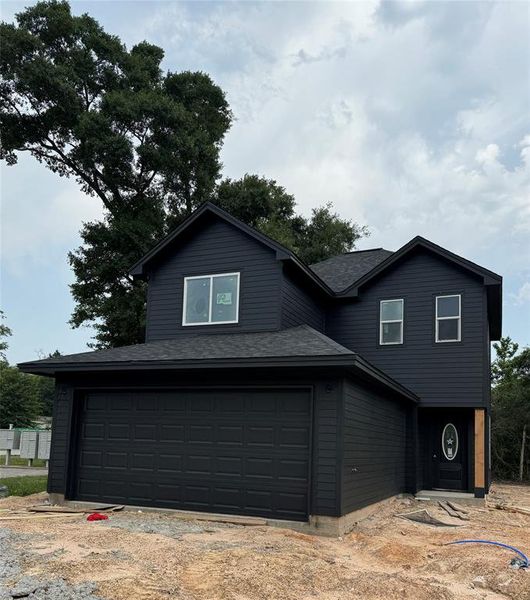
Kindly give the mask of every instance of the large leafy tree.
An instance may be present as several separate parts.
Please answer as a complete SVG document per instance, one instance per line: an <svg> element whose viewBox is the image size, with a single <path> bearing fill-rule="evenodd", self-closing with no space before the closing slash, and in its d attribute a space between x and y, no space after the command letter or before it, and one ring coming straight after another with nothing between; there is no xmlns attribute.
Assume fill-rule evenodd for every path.
<svg viewBox="0 0 530 600"><path fill-rule="evenodd" d="M244 222L260 230L296 252L299 257L309 264L349 251L354 247L357 240L368 233L366 228L344 219L332 211L331 203L312 210L311 218L307 219L297 214L294 196L287 193L285 189L274 181L254 175L247 175L239 180L226 179L218 185L213 200L216 204Z"/></svg>
<svg viewBox="0 0 530 600"><path fill-rule="evenodd" d="M296 214L294 198L273 181L251 175L237 181L227 180L217 185L220 170L219 151L232 117L223 92L205 73L164 73L161 69L163 50L144 41L129 50L88 15L73 16L67 1L40 2L16 16L17 25L1 23L2 51L0 58L0 125L2 129L1 157L13 166L19 152L28 152L61 176L74 177L86 193L100 199L106 210L101 222L86 223L81 230L82 245L68 256L77 281L71 287L76 306L70 322L75 328L89 323L96 329L96 348L143 342L145 319L145 284L129 278L127 269L164 235L207 198L214 201L232 214L295 250L304 261L313 262L350 249L366 230L333 214L329 204L314 210L309 220Z"/></svg>
<svg viewBox="0 0 530 600"><path fill-rule="evenodd" d="M2 321L5 319L4 311L0 310L0 361L6 361L6 353L8 346L7 337L12 335L11 329Z"/></svg>
<svg viewBox="0 0 530 600"><path fill-rule="evenodd" d="M32 375L24 374L15 367L10 365L5 361L0 361L0 428L6 428L10 425L17 427L32 427L42 411L39 399L38 377Z"/></svg>
<svg viewBox="0 0 530 600"><path fill-rule="evenodd" d="M82 231L84 246L70 258L78 281L71 290L78 305L71 319L74 326L94 321L99 345L113 345L137 341L142 337L144 293L143 285L130 280L126 270L178 221L210 196L220 171L219 151L232 117L223 92L205 73L162 73L163 50L144 41L128 51L118 38L107 33L89 15L73 16L67 1L40 2L17 15L15 24L1 23L2 51L0 55L0 124L2 131L1 157L11 165L16 164L18 152L28 152L61 176L74 177L87 194L97 197L107 210L104 222L85 225Z"/></svg>
<svg viewBox="0 0 530 600"><path fill-rule="evenodd" d="M530 479L530 453L529 449L530 427L530 348L524 348L520 353L518 345L507 337L501 339L499 343L495 344L496 358L492 366L492 376L494 384L492 391L492 465L494 476L505 479Z"/></svg>
<svg viewBox="0 0 530 600"><path fill-rule="evenodd" d="M5 318L3 313L0 309L0 428L5 428L11 425L18 427L32 427L36 418L41 414L47 414L48 407L44 407L43 399L46 395L48 403L53 392L53 379L44 383L43 378L22 373L15 366L10 366L5 356L5 352L8 348L6 337L12 335L11 329L1 321Z"/></svg>

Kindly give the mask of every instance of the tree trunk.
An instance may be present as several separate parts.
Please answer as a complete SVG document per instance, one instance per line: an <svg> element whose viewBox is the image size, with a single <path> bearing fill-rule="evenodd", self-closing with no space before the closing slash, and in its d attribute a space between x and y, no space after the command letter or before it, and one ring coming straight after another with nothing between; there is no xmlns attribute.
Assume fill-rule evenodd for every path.
<svg viewBox="0 0 530 600"><path fill-rule="evenodd" d="M524 470L524 458L525 454L526 432L526 427L527 429L526 423L523 428L521 448L520 454L519 473L519 480L521 481L523 480Z"/></svg>

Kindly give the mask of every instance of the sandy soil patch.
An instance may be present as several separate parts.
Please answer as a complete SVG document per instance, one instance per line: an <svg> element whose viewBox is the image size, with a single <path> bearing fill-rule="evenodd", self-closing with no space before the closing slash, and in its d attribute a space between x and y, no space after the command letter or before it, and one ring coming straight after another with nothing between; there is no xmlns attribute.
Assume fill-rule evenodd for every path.
<svg viewBox="0 0 530 600"><path fill-rule="evenodd" d="M3 521L0 525L16 537L15 551L20 550L21 573L4 583L11 585L23 574L46 579L61 578L72 584L95 582L97 596L109 600L265 600L302 600L387 599L408 598L431 600L530 598L530 571L510 569L511 552L479 545L447 546L446 542L467 538L482 538L508 543L530 554L530 516L496 509L468 508L470 520L455 528L436 528L407 521L396 515L418 508L426 508L441 519L448 517L434 505L409 499L391 501L375 515L359 523L351 533L339 539L324 538L271 527L248 527L201 521L184 521L162 513L113 513L107 522L86 523L86 515L66 519ZM495 485L489 503L530 507L530 486ZM0 500L0 509L10 508L20 510L29 505L43 501L43 495L35 497Z"/></svg>

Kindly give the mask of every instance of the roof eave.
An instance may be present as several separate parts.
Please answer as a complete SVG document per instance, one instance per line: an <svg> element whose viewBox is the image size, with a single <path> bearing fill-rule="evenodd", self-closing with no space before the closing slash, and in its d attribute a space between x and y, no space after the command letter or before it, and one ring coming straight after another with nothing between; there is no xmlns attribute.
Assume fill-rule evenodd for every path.
<svg viewBox="0 0 530 600"><path fill-rule="evenodd" d="M162 360L120 361L102 361L97 363L91 362L49 363L43 364L39 361L22 363L17 365L20 370L26 373L51 376L62 373L114 371L144 370L191 369L248 368L294 366L295 367L336 366L351 366L354 353L339 355L317 355L309 357L298 356L249 358L238 357L227 359Z"/></svg>
<svg viewBox="0 0 530 600"><path fill-rule="evenodd" d="M277 357L186 360L151 360L90 363L91 362L49 363L44 364L40 361L21 363L17 366L22 372L38 375L53 377L63 374L114 372L176 370L234 369L263 368L301 368L338 367L368 376L372 380L414 402L418 402L419 398L412 392L375 367L355 353L337 355L317 355L309 357L294 356L290 357Z"/></svg>

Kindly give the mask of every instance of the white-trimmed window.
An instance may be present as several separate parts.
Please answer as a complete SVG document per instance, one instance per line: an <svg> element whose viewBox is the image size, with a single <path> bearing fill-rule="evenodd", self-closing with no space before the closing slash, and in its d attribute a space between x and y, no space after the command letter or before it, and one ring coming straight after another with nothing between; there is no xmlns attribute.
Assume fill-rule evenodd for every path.
<svg viewBox="0 0 530 600"><path fill-rule="evenodd" d="M454 295L445 295L436 297L435 340L437 343L446 342L457 342L461 341L461 295L456 294Z"/></svg>
<svg viewBox="0 0 530 600"><path fill-rule="evenodd" d="M238 323L240 272L209 275L184 277L183 325L187 326L192 325L224 324Z"/></svg>
<svg viewBox="0 0 530 600"><path fill-rule="evenodd" d="M403 299L393 299L391 300L382 300L380 303L380 344L382 345L403 344L404 302Z"/></svg>

